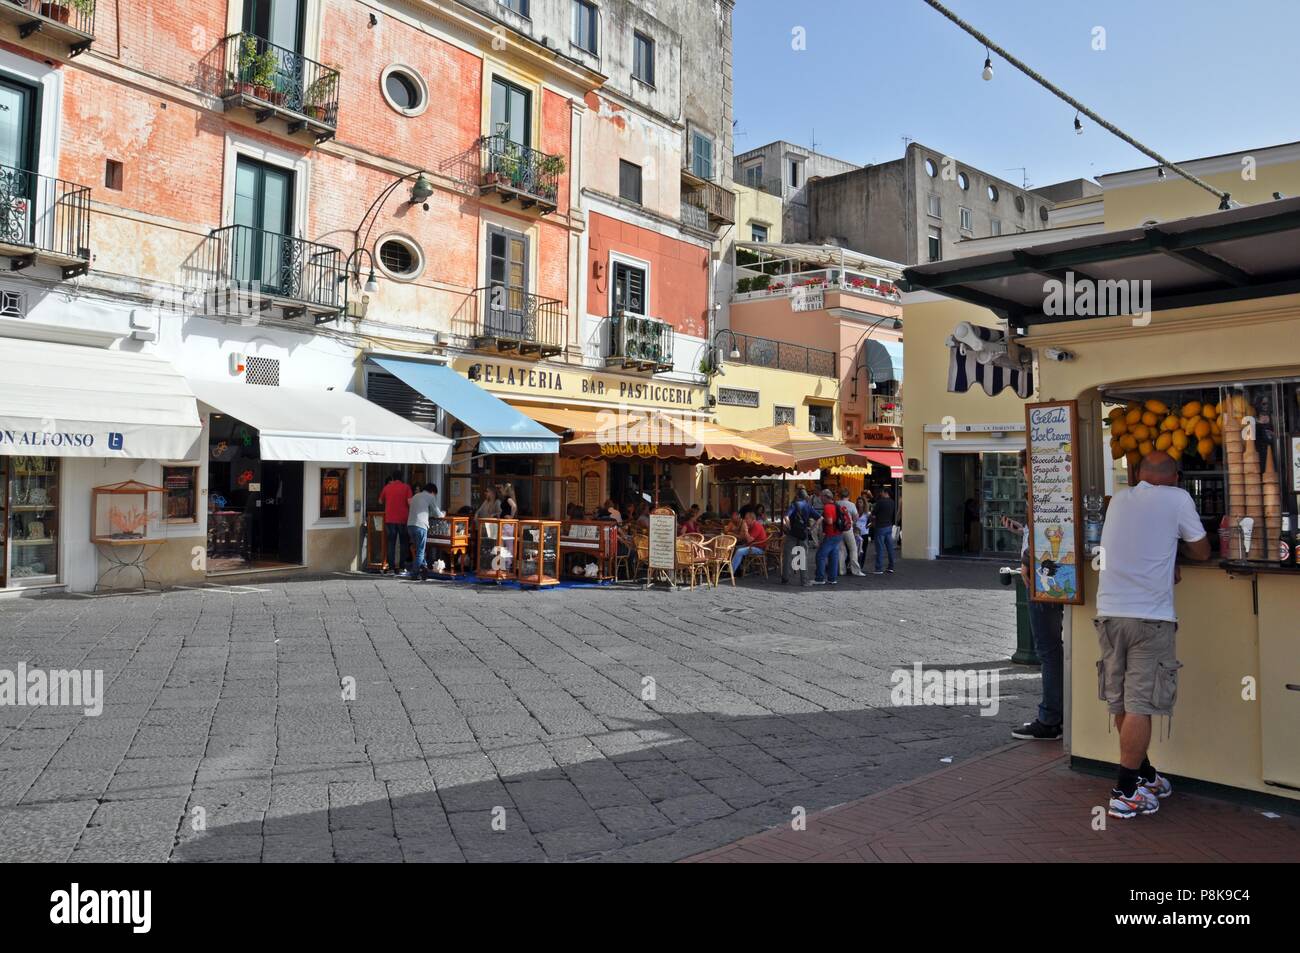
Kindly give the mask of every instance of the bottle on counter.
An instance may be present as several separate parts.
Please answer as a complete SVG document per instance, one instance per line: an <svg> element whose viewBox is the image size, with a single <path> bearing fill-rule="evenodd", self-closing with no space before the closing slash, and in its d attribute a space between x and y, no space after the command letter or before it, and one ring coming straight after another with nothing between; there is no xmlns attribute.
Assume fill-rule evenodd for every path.
<svg viewBox="0 0 1300 953"><path fill-rule="evenodd" d="M1278 552L1280 567L1289 568L1294 564L1294 541L1292 528L1293 519L1290 513L1282 513L1281 518L1281 529Z"/></svg>

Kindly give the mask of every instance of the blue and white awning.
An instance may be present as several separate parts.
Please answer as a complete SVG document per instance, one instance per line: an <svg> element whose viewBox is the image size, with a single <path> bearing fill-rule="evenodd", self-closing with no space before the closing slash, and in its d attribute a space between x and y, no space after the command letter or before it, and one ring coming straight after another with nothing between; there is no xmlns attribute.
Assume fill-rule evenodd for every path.
<svg viewBox="0 0 1300 953"><path fill-rule="evenodd" d="M1008 387L1012 388L1020 398L1027 399L1034 391L1032 363L1018 369L997 362L997 355L1006 355L1006 334L1002 330L964 322L959 327L964 333L965 343L955 336L948 339L950 354L948 392L964 393L977 383L990 396L995 396Z"/></svg>

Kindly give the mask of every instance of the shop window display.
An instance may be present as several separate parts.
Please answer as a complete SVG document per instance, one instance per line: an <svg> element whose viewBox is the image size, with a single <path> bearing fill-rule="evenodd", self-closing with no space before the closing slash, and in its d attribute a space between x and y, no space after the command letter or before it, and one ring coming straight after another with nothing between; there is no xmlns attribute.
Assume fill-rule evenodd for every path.
<svg viewBox="0 0 1300 953"><path fill-rule="evenodd" d="M3 506L3 540L4 562L0 569L0 586L26 586L56 582L58 577L59 495L60 460L49 457L13 456L0 458L0 502Z"/></svg>

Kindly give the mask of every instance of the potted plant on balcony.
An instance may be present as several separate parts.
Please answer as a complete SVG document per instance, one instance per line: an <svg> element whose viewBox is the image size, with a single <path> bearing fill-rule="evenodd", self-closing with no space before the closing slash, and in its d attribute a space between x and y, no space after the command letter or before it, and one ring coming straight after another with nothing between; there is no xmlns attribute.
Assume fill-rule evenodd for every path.
<svg viewBox="0 0 1300 953"><path fill-rule="evenodd" d="M553 201L557 198L559 178L564 174L567 169L566 158L562 155L547 155L538 164L537 169L539 181L538 192L543 196Z"/></svg>
<svg viewBox="0 0 1300 953"><path fill-rule="evenodd" d="M42 16L60 23L67 24L70 19L70 8L69 3L62 0L53 0L53 2L46 2L46 0L42 0L40 7L40 12Z"/></svg>
<svg viewBox="0 0 1300 953"><path fill-rule="evenodd" d="M308 87L304 99L304 108L307 115L318 121L326 121L333 105L338 83L339 73L331 67L327 67Z"/></svg>

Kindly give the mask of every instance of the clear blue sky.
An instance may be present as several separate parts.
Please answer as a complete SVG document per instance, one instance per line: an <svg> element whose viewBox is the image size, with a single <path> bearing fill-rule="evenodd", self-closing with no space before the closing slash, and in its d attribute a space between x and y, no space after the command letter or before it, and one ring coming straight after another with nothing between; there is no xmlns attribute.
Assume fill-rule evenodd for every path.
<svg viewBox="0 0 1300 953"><path fill-rule="evenodd" d="M780 138L808 147L815 133L818 151L859 163L887 161L902 156L905 135L1019 185L1023 165L1033 186L1152 164L1142 154L1085 119L1084 135L1074 134L1072 109L995 55L993 81L980 79L985 50L971 37L920 0L737 0L734 21L736 154ZM1174 161L1300 140L1300 0L943 0L949 8L1105 118ZM1106 29L1106 50L1092 50L1093 27ZM807 50L792 50L792 29L805 29Z"/></svg>

